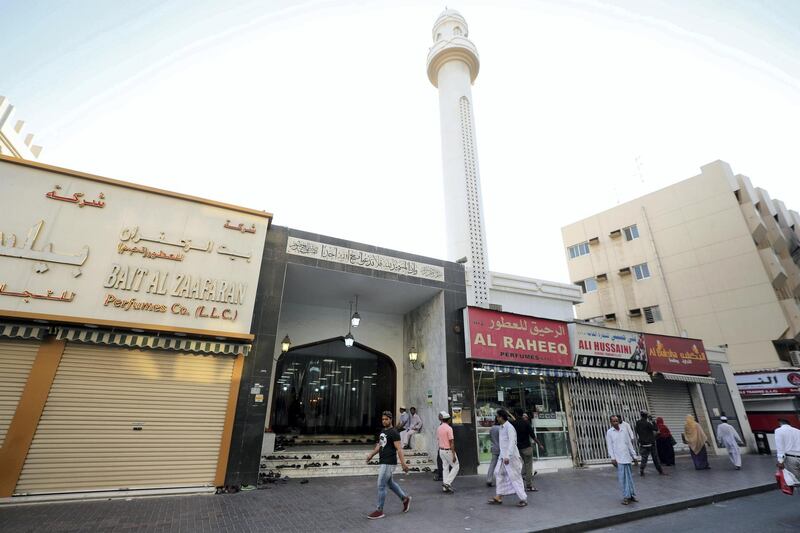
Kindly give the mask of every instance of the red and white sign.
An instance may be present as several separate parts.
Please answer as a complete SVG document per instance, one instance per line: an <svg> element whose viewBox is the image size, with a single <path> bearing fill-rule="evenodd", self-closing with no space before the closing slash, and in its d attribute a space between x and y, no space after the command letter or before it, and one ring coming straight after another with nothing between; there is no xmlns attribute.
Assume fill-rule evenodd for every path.
<svg viewBox="0 0 800 533"><path fill-rule="evenodd" d="M660 335L645 334L645 343L647 352L648 368L651 373L660 372L709 376L711 372L702 340L679 337L672 337Z"/></svg>
<svg viewBox="0 0 800 533"><path fill-rule="evenodd" d="M572 367L572 355L566 322L531 317L473 307L469 307L464 310L466 357L476 359L513 364L530 364L567 367Z"/></svg>
<svg viewBox="0 0 800 533"><path fill-rule="evenodd" d="M800 372L796 371L780 371L778 372L770 372L739 374L735 376L737 387L742 396L778 395L793 394L800 394Z"/></svg>

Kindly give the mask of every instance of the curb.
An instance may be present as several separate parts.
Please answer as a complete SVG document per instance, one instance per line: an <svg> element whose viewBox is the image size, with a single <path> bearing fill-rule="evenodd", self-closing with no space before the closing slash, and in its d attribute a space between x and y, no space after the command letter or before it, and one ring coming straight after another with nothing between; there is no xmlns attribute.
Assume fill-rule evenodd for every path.
<svg viewBox="0 0 800 533"><path fill-rule="evenodd" d="M768 492L776 488L775 482L764 484L726 492L660 505L583 521L530 531L538 533L547 533L554 532L565 533L582 532L625 523L660 514L665 514L722 501Z"/></svg>

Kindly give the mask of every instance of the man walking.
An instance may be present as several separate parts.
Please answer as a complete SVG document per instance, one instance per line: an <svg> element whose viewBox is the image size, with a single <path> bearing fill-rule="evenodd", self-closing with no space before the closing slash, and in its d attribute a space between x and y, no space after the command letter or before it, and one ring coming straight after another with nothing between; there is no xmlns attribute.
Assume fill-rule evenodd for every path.
<svg viewBox="0 0 800 533"><path fill-rule="evenodd" d="M742 465L739 447L745 445L733 426L727 423L727 417L721 415L720 419L722 423L717 428L717 442L719 446L723 446L727 449L729 457L736 470L740 470Z"/></svg>
<svg viewBox="0 0 800 533"><path fill-rule="evenodd" d="M620 424L620 427L629 435L629 439L634 447L634 449L636 444L634 432L631 426L628 422L624 420L621 414L616 414Z"/></svg>
<svg viewBox="0 0 800 533"><path fill-rule="evenodd" d="M454 441L453 430L449 423L451 418L450 414L445 411L440 412L441 422L436 432L439 451L439 456L442 462L442 491L446 493L453 493L452 484L459 470L460 466L457 459Z"/></svg>
<svg viewBox="0 0 800 533"><path fill-rule="evenodd" d="M636 452L631 442L630 437L626 431L622 429L618 418L615 414L610 417L611 427L606 434L606 441L608 453L612 463L617 469L618 481L623 496L622 505L628 505L632 502L637 502L635 495L635 488L632 473L632 468L631 464L635 461Z"/></svg>
<svg viewBox="0 0 800 533"><path fill-rule="evenodd" d="M543 449L541 444L536 437L533 429L530 423L525 419L523 410L520 406L514 409L515 419L512 423L516 432L517 440L517 445L522 461L523 467L522 471L527 491L538 491L533 485L533 479L532 468L534 452L532 445L531 440L535 441L539 447Z"/></svg>
<svg viewBox="0 0 800 533"><path fill-rule="evenodd" d="M637 421L635 426L638 439L641 459L640 470L640 475L644 476L646 464L647 466L648 456L652 456L653 463L660 475L666 475L661 466L660 461L655 445L658 428L646 411L642 410L640 413L640 420Z"/></svg>
<svg viewBox="0 0 800 533"><path fill-rule="evenodd" d="M403 449L411 449L410 440L413 435L422 431L423 424L421 418L417 413L416 408L412 406L410 409L410 417L407 424L408 428L400 432L401 442Z"/></svg>
<svg viewBox="0 0 800 533"><path fill-rule="evenodd" d="M779 419L780 426L774 432L777 454L777 466L780 470L786 468L796 479L800 480L800 431L790 425L788 420L784 419Z"/></svg>
<svg viewBox="0 0 800 533"><path fill-rule="evenodd" d="M496 414L496 422L501 425L500 436L500 458L495 468L496 486L496 495L487 502L493 505L502 504L504 495L515 494L519 497L517 507L527 507L527 496L521 475L522 463L519 451L516 446L517 440L516 430L509 420L509 415L504 409L499 409Z"/></svg>
<svg viewBox="0 0 800 533"><path fill-rule="evenodd" d="M383 429L379 436L378 442L373 450L366 458L367 465L375 454L379 452L379 467L377 484L378 492L377 509L368 515L369 519L380 519L385 517L383 509L387 492L387 486L401 499L404 513L408 512L410 508L411 497L405 494L401 487L392 479L393 472L397 464L398 454L403 471L407 473L409 468L405 463L404 457L400 443L400 439L396 429L392 427L392 413L385 410L382 414L382 423Z"/></svg>

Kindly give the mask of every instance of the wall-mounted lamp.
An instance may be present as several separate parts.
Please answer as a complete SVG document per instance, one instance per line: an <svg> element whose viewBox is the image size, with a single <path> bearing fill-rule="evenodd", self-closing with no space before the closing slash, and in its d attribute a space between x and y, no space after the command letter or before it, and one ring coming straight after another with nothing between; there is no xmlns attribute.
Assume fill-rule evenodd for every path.
<svg viewBox="0 0 800 533"><path fill-rule="evenodd" d="M291 341L288 335L288 333L284 338L281 343L281 350L284 354L286 352L290 349L291 345Z"/></svg>
<svg viewBox="0 0 800 533"><path fill-rule="evenodd" d="M356 294L355 299L355 311L351 316L351 324L353 328L355 328L359 326L361 318L358 312L358 297Z"/></svg>
<svg viewBox="0 0 800 533"><path fill-rule="evenodd" d="M424 363L418 362L418 353L415 347L412 347L408 354L409 360L413 368L418 369L424 369Z"/></svg>

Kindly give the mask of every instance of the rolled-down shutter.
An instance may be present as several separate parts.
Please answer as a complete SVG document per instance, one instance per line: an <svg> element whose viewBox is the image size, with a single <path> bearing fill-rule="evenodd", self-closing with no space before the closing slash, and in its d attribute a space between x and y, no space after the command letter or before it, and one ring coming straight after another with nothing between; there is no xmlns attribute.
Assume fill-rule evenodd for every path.
<svg viewBox="0 0 800 533"><path fill-rule="evenodd" d="M3 444L8 428L15 413L22 393L29 376L33 364L41 344L39 341L26 341L0 340L0 447Z"/></svg>
<svg viewBox="0 0 800 533"><path fill-rule="evenodd" d="M661 416L677 442L674 450L688 452L688 446L682 443L681 435L683 431L687 414L696 415L687 383L668 381L661 378L654 378L652 383L646 384L645 388L650 408L650 412L654 418Z"/></svg>
<svg viewBox="0 0 800 533"><path fill-rule="evenodd" d="M212 485L214 480L225 416L234 359L230 356L197 355L153 350L131 350L69 343L66 347L16 489L16 494L111 489Z"/></svg>

